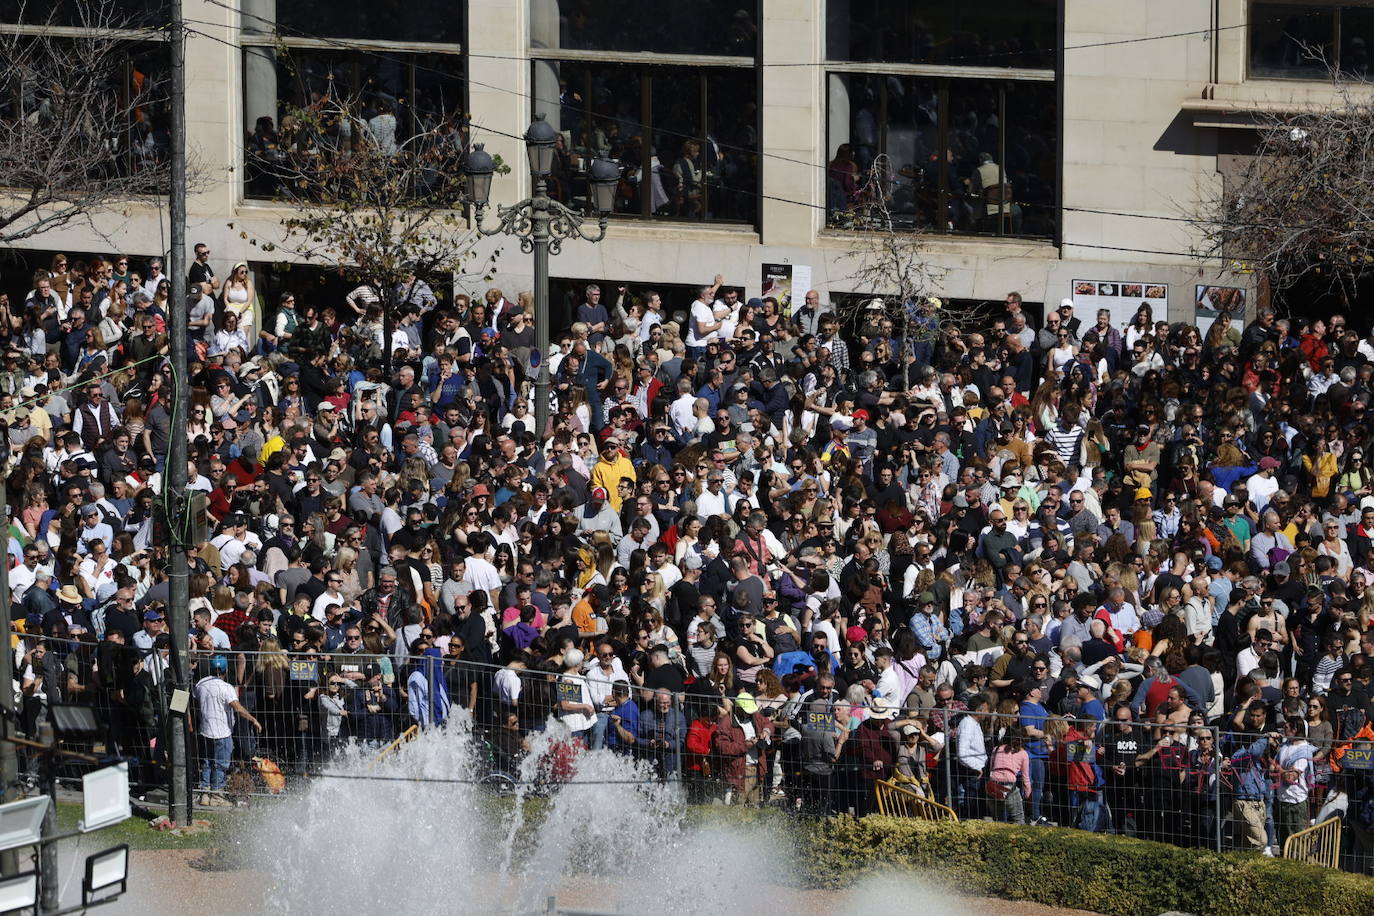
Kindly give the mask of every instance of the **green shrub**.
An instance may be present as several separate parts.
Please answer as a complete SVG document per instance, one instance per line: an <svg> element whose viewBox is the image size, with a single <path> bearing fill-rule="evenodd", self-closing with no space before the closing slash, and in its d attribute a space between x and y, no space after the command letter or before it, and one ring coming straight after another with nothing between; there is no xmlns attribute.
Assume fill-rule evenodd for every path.
<svg viewBox="0 0 1374 916"><path fill-rule="evenodd" d="M1217 853L1122 837L1089 834L1065 829L1023 827L981 821L949 824L871 816L858 821L848 817L814 822L810 880L820 886L841 887L877 871L919 872L923 881L960 893L985 895L1095 911L1110 916L1152 916L1170 909L1203 916L1239 916L1276 911L1287 916L1374 913L1374 880L1292 861L1270 859L1248 853Z"/></svg>

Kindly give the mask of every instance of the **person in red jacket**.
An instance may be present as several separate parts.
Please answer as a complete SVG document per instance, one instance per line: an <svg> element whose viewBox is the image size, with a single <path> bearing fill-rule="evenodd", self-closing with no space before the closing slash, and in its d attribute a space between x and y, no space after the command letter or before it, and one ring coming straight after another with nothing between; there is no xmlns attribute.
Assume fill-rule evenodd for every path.
<svg viewBox="0 0 1374 916"><path fill-rule="evenodd" d="M742 690L733 700L726 698L723 702L716 732L713 738L713 747L721 761L725 779L730 788L727 794L727 804L731 802L731 793L740 804L757 805L760 800L759 786L766 770L768 749L774 726L773 721L758 713L758 703L750 693Z"/></svg>

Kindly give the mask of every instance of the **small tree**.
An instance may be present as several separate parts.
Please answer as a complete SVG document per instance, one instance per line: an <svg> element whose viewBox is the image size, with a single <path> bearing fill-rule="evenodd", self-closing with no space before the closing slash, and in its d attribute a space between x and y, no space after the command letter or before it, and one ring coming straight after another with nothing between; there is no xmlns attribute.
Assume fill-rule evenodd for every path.
<svg viewBox="0 0 1374 916"><path fill-rule="evenodd" d="M1236 160L1236 167L1226 171L1216 191L1203 199L1195 222L1204 241L1200 253L1208 259L1228 261L1236 270L1256 273L1277 292L1306 279L1353 302L1356 285L1374 266L1374 219L1371 215L1374 185L1374 86L1331 70L1332 102L1312 111L1256 114L1254 153Z"/></svg>
<svg viewBox="0 0 1374 916"><path fill-rule="evenodd" d="M926 234L896 229L888 209L891 188L890 167L886 155L879 155L870 168L860 199L864 201L863 224L878 228L864 234L858 247L846 257L856 266L848 278L859 296L841 308L840 317L847 322L858 319L877 302L883 315L892 319L902 341L903 366L920 345L933 346L948 335L956 335L979 328L989 316L979 303L953 307L934 295L948 271L930 261Z"/></svg>
<svg viewBox="0 0 1374 916"><path fill-rule="evenodd" d="M20 4L11 21L39 27L0 35L0 186L11 190L0 192L0 244L7 245L76 223L91 223L94 215L115 210L143 196L165 192L169 182L168 143L164 111L168 96L165 34L143 30L111 0L74 0L60 4Z"/></svg>
<svg viewBox="0 0 1374 916"><path fill-rule="evenodd" d="M343 97L330 90L306 108L291 108L283 117L276 147L258 151L254 166L270 183L275 197L290 204L295 213L282 221L283 236L278 242L241 236L265 252L285 250L307 261L328 266L359 285L369 287L383 307L383 362L390 376L392 327L398 310L422 278L449 281L468 276L490 279L499 250L479 264L473 248L478 236L470 230L463 213L462 133L451 118L407 133L398 125L395 109L361 95Z"/></svg>

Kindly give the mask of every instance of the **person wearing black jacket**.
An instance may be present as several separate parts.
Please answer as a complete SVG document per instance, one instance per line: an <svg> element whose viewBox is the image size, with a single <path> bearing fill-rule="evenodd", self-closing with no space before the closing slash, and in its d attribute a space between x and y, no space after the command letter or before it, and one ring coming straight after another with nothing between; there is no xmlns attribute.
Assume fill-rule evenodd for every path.
<svg viewBox="0 0 1374 916"><path fill-rule="evenodd" d="M844 694L850 686L868 681L877 684L878 673L868 661L862 643L850 643L842 654L841 664L835 675L839 691Z"/></svg>
<svg viewBox="0 0 1374 916"><path fill-rule="evenodd" d="M1240 624L1240 613L1249 596L1245 590L1239 588L1232 591L1215 630L1215 646L1221 653L1221 671L1224 683L1228 690L1233 686L1237 675L1236 658L1239 652L1246 646L1248 639L1242 630Z"/></svg>

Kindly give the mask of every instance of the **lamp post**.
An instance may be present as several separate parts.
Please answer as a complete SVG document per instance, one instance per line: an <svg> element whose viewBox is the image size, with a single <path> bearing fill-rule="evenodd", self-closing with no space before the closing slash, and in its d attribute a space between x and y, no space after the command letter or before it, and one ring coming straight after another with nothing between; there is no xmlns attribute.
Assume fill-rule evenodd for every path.
<svg viewBox="0 0 1374 916"><path fill-rule="evenodd" d="M589 170L591 206L598 218L596 234L584 228L589 218L548 197L546 180L552 169L557 132L539 112L524 135L533 183L533 195L511 206L497 206L498 224L490 229L481 227L483 212L488 204L495 162L480 144L475 144L463 167L469 186L469 199L476 209L475 229L482 236L506 235L519 239L522 252L534 254L534 322L539 364L535 370L535 419L539 441L547 431L550 381L549 369L548 260L550 253L557 255L564 240L580 239L594 243L604 239L609 214L613 209L620 168L614 161L598 158L592 162Z"/></svg>

